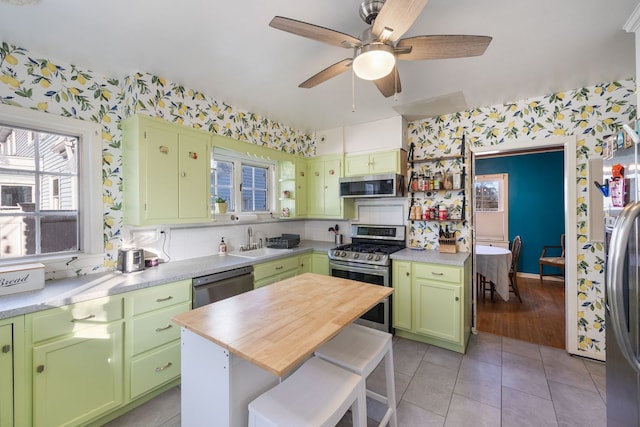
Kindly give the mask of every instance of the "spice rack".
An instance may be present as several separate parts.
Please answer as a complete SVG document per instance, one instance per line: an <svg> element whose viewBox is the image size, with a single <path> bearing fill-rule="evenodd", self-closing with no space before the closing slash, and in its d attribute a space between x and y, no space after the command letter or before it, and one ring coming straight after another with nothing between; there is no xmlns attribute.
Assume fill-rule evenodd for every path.
<svg viewBox="0 0 640 427"><path fill-rule="evenodd" d="M463 135L461 141L459 154L455 154L436 157L414 158L415 145L410 143L409 154L409 177L408 192L411 198L409 216L408 221L464 222L466 222L465 210L466 206L466 191L465 187L466 177L465 148L465 136ZM439 196L447 201L454 195L462 195L462 206L453 207L442 202L434 213L434 203L429 203L429 212L425 215L423 201ZM427 165L428 178L419 179L420 174L426 170L419 165ZM443 203L447 209L443 212L440 208ZM443 176L443 183L438 175ZM420 218L416 218L419 212ZM420 193L424 197L419 197Z"/></svg>

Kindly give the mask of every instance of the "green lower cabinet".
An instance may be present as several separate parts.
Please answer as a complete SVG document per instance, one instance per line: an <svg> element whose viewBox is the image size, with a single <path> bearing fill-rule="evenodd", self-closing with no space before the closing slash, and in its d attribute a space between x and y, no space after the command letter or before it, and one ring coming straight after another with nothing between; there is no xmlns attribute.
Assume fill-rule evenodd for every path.
<svg viewBox="0 0 640 427"><path fill-rule="evenodd" d="M254 266L254 289L281 281L299 274L299 256L291 256L289 257L283 258L258 264Z"/></svg>
<svg viewBox="0 0 640 427"><path fill-rule="evenodd" d="M313 262L312 255L311 253L307 253L298 256L299 264L298 270L298 274L309 273L307 272L312 272L313 266Z"/></svg>
<svg viewBox="0 0 640 427"><path fill-rule="evenodd" d="M0 328L0 378L3 378L0 382L0 427L8 427L14 425L14 381L13 358L13 340L12 325L2 325Z"/></svg>
<svg viewBox="0 0 640 427"><path fill-rule="evenodd" d="M328 255L326 251L319 252L314 252L311 254L312 258L312 272L318 274L329 276L329 262Z"/></svg>
<svg viewBox="0 0 640 427"><path fill-rule="evenodd" d="M64 338L33 347L33 426L72 426L79 425L123 404L123 321L118 321L113 323L84 329L79 334L73 334Z"/></svg>
<svg viewBox="0 0 640 427"><path fill-rule="evenodd" d="M463 266L457 266L417 262L393 261L393 326L398 336L427 343L462 353L465 352L471 330L471 284L470 263L468 259Z"/></svg>
<svg viewBox="0 0 640 427"><path fill-rule="evenodd" d="M181 372L180 355L181 346L179 340L135 358L131 361L130 386L130 390L131 398L134 399L161 385L179 377Z"/></svg>

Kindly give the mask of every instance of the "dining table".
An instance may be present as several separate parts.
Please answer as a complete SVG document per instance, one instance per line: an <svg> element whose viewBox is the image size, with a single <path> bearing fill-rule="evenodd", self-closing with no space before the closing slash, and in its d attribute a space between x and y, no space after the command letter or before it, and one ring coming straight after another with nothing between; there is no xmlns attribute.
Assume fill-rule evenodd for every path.
<svg viewBox="0 0 640 427"><path fill-rule="evenodd" d="M509 272L511 268L512 254L509 249L496 246L480 245L475 245L476 263L476 269L477 273L492 284L495 288L496 293L505 301L509 301Z"/></svg>
<svg viewBox="0 0 640 427"><path fill-rule="evenodd" d="M231 426L246 426L248 421L248 404L261 394L276 385L312 355L314 351L393 292L393 288L311 273L306 273L229 298L174 316L172 320L181 327L181 424L192 427L218 425Z"/></svg>

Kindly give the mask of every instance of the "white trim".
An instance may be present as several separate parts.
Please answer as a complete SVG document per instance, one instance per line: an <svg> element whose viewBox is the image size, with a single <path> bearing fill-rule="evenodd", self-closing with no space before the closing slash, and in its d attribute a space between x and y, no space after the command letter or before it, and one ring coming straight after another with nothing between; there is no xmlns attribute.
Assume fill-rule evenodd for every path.
<svg viewBox="0 0 640 427"><path fill-rule="evenodd" d="M592 357L598 357L592 354L578 353L577 296L577 229L576 204L577 197L576 184L577 180L576 139L575 135L559 137L550 137L532 140L526 140L515 142L507 142L497 145L477 147L470 147L471 152L472 170L475 170L475 155L498 149L503 152L544 147L563 146L564 150L565 173L563 186L565 203L564 207L566 243L566 288L565 297L566 327L566 337L565 348L569 353ZM474 319L476 319L477 293L474 285ZM475 237L475 230L471 230L472 248ZM475 280L476 271L472 273ZM476 251L472 251L474 258Z"/></svg>
<svg viewBox="0 0 640 427"><path fill-rule="evenodd" d="M81 167L79 178L83 184L79 187L82 204L79 208L81 233L82 233L81 250L82 254L102 254L104 250L102 236L103 232L102 179L102 130L100 125L95 123L67 117L60 116L29 109L0 104L0 122L10 126L25 127L53 133L60 133L80 138L80 159ZM44 256L40 262L44 262L51 257ZM70 257L66 254L65 259ZM59 254L56 258L60 258Z"/></svg>
<svg viewBox="0 0 640 427"><path fill-rule="evenodd" d="M637 32L640 28L640 4L636 6L636 7L622 28L628 32Z"/></svg>

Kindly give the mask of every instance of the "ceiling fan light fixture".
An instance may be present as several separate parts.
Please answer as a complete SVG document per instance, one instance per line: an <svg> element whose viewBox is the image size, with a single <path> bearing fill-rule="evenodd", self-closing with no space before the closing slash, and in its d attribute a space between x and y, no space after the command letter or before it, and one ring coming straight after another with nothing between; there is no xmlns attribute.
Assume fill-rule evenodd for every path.
<svg viewBox="0 0 640 427"><path fill-rule="evenodd" d="M362 46L360 53L353 61L353 70L358 77L365 80L376 80L386 76L393 70L396 62L393 47L383 43L378 42L374 42L367 45Z"/></svg>

